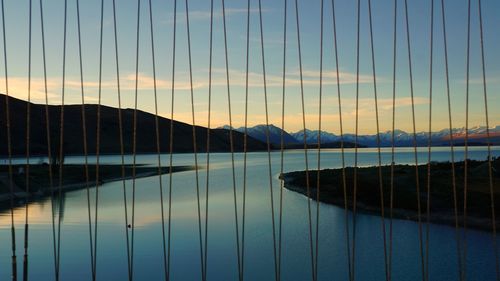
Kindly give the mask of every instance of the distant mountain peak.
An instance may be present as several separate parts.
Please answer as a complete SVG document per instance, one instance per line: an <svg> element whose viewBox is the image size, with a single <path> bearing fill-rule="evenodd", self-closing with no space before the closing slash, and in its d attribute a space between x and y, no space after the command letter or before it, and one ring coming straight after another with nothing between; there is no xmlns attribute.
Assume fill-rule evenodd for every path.
<svg viewBox="0 0 500 281"><path fill-rule="evenodd" d="M228 125L225 125L218 127L215 129L219 129L232 130L230 129L234 130L234 127L232 127Z"/></svg>
<svg viewBox="0 0 500 281"><path fill-rule="evenodd" d="M272 124L267 127L265 124L261 124L246 128L248 135L264 142L267 142L267 128L269 128L269 138L271 143L276 144L280 144L281 140L281 135L283 132L285 143L304 143L304 135L308 144L316 144L320 135L322 144L333 143L342 141L349 142L355 142L357 136L353 134L344 134L343 137L327 131L319 130L304 129L291 133L284 131ZM417 132L414 136L413 132L407 132L396 128L393 132L389 130L379 133L380 145L385 146L392 146L393 142L393 133L394 135L394 145L399 146L414 146L414 137L418 145L428 145L429 137L429 132L425 131ZM487 142L487 126L473 126L468 128L468 133L473 142L478 144ZM449 145L450 135L450 131L447 127L438 131L432 132L430 135L433 145ZM367 134L359 135L357 137L359 144L367 146L377 146L377 134ZM500 143L500 124L499 125L489 128L490 140L493 144ZM461 144L465 135L465 127L460 128L453 128L451 131L456 142ZM245 132L245 128L241 127L235 130L241 132ZM220 128L229 129L230 127L226 125Z"/></svg>
<svg viewBox="0 0 500 281"><path fill-rule="evenodd" d="M259 124L254 126L245 128L246 127L232 128L239 132L243 133L247 132L248 136L252 137L263 142L267 142L267 135L269 131L269 140L271 144L281 144L281 140L283 135L283 140L285 144L294 144L298 142L295 138L285 131L278 127L273 124L265 125L267 124ZM220 128L229 130L231 127L227 125L218 128Z"/></svg>

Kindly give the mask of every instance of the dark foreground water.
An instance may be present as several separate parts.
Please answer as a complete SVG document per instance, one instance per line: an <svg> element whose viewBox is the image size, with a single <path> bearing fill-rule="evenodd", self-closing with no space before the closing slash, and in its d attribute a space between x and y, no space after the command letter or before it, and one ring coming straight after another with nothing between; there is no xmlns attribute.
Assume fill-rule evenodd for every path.
<svg viewBox="0 0 500 281"><path fill-rule="evenodd" d="M227 153L211 154L210 174L208 240L208 280L237 280L237 263L231 156ZM248 153L245 236L245 280L274 280L273 242L267 153ZM200 256L195 171L173 173L172 206L171 280L201 280ZM134 280L164 280L163 262L159 178L155 176L136 180L136 194ZM99 280L127 280L127 274L124 207L122 182L112 182L99 187L98 247L97 254L97 276ZM64 193L63 206L55 215L62 217L61 236L61 280L91 280L91 274L88 223L87 194L85 190ZM311 280L311 274L307 197L284 189L283 205L282 262L282 280ZM344 209L320 203L318 280L348 280L348 275ZM49 198L29 204L29 280L54 280L51 202ZM356 241L356 280L381 280L385 278L381 217L358 213ZM393 280L421 280L420 255L417 222L395 220L393 244ZM431 280L458 280L458 272L455 228L448 226L430 225L429 267ZM467 234L467 280L495 280L494 254L491 233L469 230ZM11 257L10 212L0 213L0 280L10 279ZM21 278L24 231L24 208L15 209L16 235L19 274ZM305 169L304 151L296 150L285 153L285 172ZM242 213L243 167L243 154L235 154L238 215ZM279 152L272 152L272 181L277 214L280 183L278 179L280 160ZM340 150L322 150L322 168L341 167ZM376 149L359 149L359 164L364 167L377 164ZM396 163L414 163L413 149L399 148L396 155ZM204 222L206 169L199 171L202 216ZM450 159L449 148L433 148L432 161L446 161ZM173 165L194 165L194 154L176 154ZM486 148L470 148L470 159L486 159ZM137 163L156 165L156 155L140 155ZM162 175L166 208L168 200L169 175ZM100 163L120 163L120 156L103 156ZM317 169L316 151L310 150L310 169ZM353 165L354 150L346 150L347 165ZM419 164L427 161L426 148L419 151ZM383 149L383 163L390 164L390 150ZM69 157L66 163L82 163L83 157ZM126 180L128 198L131 199L132 181ZM206 165L206 155L199 154L199 165ZM456 160L463 160L463 151L457 148ZM493 147L493 155L500 156L500 147ZM163 165L168 165L168 155L162 155ZM91 199L94 207L95 189L91 189ZM312 201L312 212L316 213L316 203ZM127 163L131 163L133 157L126 157ZM128 205L130 214L131 204L129 200Z"/></svg>

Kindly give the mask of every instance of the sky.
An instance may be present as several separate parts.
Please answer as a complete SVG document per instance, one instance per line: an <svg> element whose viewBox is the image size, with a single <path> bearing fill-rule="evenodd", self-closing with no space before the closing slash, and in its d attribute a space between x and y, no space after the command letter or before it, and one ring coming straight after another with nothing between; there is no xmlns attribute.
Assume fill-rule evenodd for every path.
<svg viewBox="0 0 500 281"><path fill-rule="evenodd" d="M419 1L408 1L408 8L416 131L429 131L430 77L431 0ZM321 0L298 0L298 6L306 128L317 129L319 124ZM374 0L371 4L380 132L392 128L394 0ZM344 133L355 133L357 17L357 1L335 0L341 102ZM464 127L466 106L467 0L444 0L447 37L453 127ZM281 127L284 27L284 1L262 0L263 39L269 118L269 123ZM195 125L208 126L210 11L210 0L188 0L192 63ZM227 0L225 4L227 31L229 82L233 127L244 126L246 60L247 0ZM9 90L11 96L28 100L29 0L14 1L5 1L6 44ZM170 117L171 111L173 58L174 0L151 0L152 8L158 111L161 116ZM123 108L134 108L138 0L116 0L119 70ZM500 51L500 16L500 1L482 0L482 8L485 64L490 126L500 125ZM47 65L48 99L50 104L62 104L63 74L64 0L48 0L43 2ZM80 0L84 93L86 103L97 103L99 91L100 0ZM295 1L288 0L287 14L285 110L285 130L292 132L303 130L303 122ZM376 134L376 121L368 6L368 0L360 0L359 134ZM339 115L332 13L332 1L324 0L323 71L321 117L323 130L339 134ZM248 125L266 124L264 84L258 0L250 0ZM229 124L229 109L221 0L214 2L211 128ZM404 1L397 0L396 65L396 129L413 132L408 51ZM192 116L185 0L177 0L177 9L174 104L174 119L193 124ZM448 116L441 9L441 0L434 0L432 91L432 131L448 128ZM155 113L155 106L149 1L140 1L138 109ZM469 96L469 126L485 125L485 106L481 65L478 1L471 0L471 28ZM102 75L102 105L118 106L117 78L115 57L112 0L104 0ZM67 0L67 38L65 94L64 104L81 104L81 94L76 7L76 0ZM40 11L39 1L32 1L32 46L31 101L45 104ZM5 59L1 58L0 91L5 93Z"/></svg>

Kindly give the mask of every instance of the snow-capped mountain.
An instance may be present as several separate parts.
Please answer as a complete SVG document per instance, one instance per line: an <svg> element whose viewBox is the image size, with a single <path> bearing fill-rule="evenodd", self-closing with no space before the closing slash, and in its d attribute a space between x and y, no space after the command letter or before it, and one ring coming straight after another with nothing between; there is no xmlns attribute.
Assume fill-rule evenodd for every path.
<svg viewBox="0 0 500 281"><path fill-rule="evenodd" d="M415 138L417 146L424 146L428 144L429 140L429 132L417 132L414 139L414 134L399 130L394 130L394 142L396 146L413 146ZM319 132L305 129L306 138L307 144L316 144L318 141L318 135L321 134L321 143L329 143L341 141L341 136L331 133L323 131ZM468 134L468 143L472 145L477 144L483 144L487 143L487 128L484 126L469 127ZM448 145L450 141L450 129L444 129L439 131L431 133L431 145ZM377 146L377 134L371 135L357 135L357 141L360 145L369 146ZM460 144L464 143L466 128L455 128L451 130L454 144ZM379 134L380 146L392 146L392 131L387 131ZM500 144L500 125L489 129L490 140L492 144ZM346 142L356 143L356 134L344 134L343 139ZM304 142L304 130L290 134L300 142Z"/></svg>
<svg viewBox="0 0 500 281"><path fill-rule="evenodd" d="M431 133L431 144L439 146L444 145L449 145L452 136L455 145L460 145L464 143L466 132L465 128L453 128L451 138L449 129L444 129ZM394 145L402 147L407 146L413 146L415 141L418 146L424 146L428 145L429 139L429 132L417 132L414 139L413 133L409 133L402 130L394 130ZM279 145L281 141L281 135L283 131L285 144L299 144L304 142L304 130L292 133L288 133L273 125L269 125L269 134L270 142L275 145ZM342 140L341 136L330 132L305 129L306 142L311 145L317 144L319 134L321 137L321 144L329 144L339 142ZM473 145L487 144L487 129L484 125L468 128L468 144ZM356 134L343 134L343 141L347 143L357 143L364 146L373 147L378 145L376 134L368 135L358 135L356 139ZM263 142L267 142L266 135L266 125L257 125L247 129L248 135ZM386 131L379 134L380 145L386 147L391 146L393 135L392 131ZM489 128L490 142L493 144L500 144L500 125ZM244 132L244 126L233 130ZM231 128L227 125L221 127L221 129L229 129Z"/></svg>
<svg viewBox="0 0 500 281"><path fill-rule="evenodd" d="M336 142L341 140L340 136L325 131L311 130L306 129L305 131L306 141L309 144L314 144L318 143L318 136L320 135L321 139L321 143L331 143ZM303 143L304 141L304 130L303 130L293 133L289 134L292 136L296 139L297 142Z"/></svg>
<svg viewBox="0 0 500 281"><path fill-rule="evenodd" d="M288 133L280 128L272 124L268 125L269 131L269 139L271 144L277 145L281 144L281 136L283 132L283 139L285 144L293 144L298 143L296 139ZM247 134L252 137L263 142L267 142L267 129L265 124L262 124L247 128ZM241 128L233 129L239 132L244 133L246 129L243 127L239 127ZM225 125L219 128L228 130L232 127Z"/></svg>

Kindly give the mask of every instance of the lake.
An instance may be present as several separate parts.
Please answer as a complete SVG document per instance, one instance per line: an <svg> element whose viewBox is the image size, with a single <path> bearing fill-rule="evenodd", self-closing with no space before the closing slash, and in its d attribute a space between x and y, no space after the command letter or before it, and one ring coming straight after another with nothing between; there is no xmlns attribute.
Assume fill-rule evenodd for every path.
<svg viewBox="0 0 500 281"><path fill-rule="evenodd" d="M209 280L237 280L237 263L231 153L211 153L208 218L208 247L207 276ZM267 152L248 153L245 234L245 280L274 280L273 241ZM173 173L172 204L171 280L201 280L200 256L195 171ZM134 280L163 280L163 261L159 177L136 179ZM99 189L97 273L98 280L127 280L127 268L124 209L122 181L103 184ZM61 280L91 280L91 272L86 189L64 193L62 209L56 213L61 216ZM283 190L282 280L311 280L311 275L307 198L295 192ZM347 256L344 209L332 205L320 204L318 280L348 280ZM29 280L54 280L51 206L50 197L29 204ZM385 278L381 217L358 213L356 228L356 280L381 280ZM412 221L394 220L393 255L393 280L421 280L418 224ZM458 280L458 272L455 233L454 226L430 225L430 280ZM467 235L467 280L494 280L496 275L491 232L468 230ZM11 264L10 211L0 214L0 280L9 280ZM15 209L18 273L22 277L22 267L25 208ZM300 150L285 151L284 172L305 170L304 152ZM243 179L243 153L235 153L235 164L239 222L241 226ZM272 152L272 181L275 204L276 222L278 224L280 152ZM321 151L321 168L341 168L341 150L326 149ZM200 168L199 172L202 218L204 222L206 175L206 154L198 154ZM378 164L377 150L372 148L359 149L359 166L369 166ZM413 148L396 148L395 162L403 164L414 164ZM445 147L435 147L432 153L432 161L450 161L450 149ZM174 154L173 165L194 165L194 154ZM483 147L469 147L469 159L486 160L487 150ZM157 165L157 155L138 155L138 164ZM165 209L168 203L169 174L162 176ZM309 169L317 169L317 150L309 150ZM102 156L100 162L108 164L120 163L120 156ZM420 165L427 162L427 148L419 148L418 158ZM383 148L382 163L390 164L391 158L390 148ZM346 165L353 165L354 150L346 148ZM83 157L67 157L66 163L83 163ZM128 199L132 197L132 180L126 180ZM456 161L463 160L463 148L456 148ZM168 165L169 155L161 155L163 165ZM500 147L493 147L493 156L500 156ZM311 202L314 223L316 201ZM132 163L132 156L126 156L126 163ZM91 191L92 205L95 192L93 187ZM24 159L15 159L14 163L22 163ZM130 216L131 199L128 204Z"/></svg>

